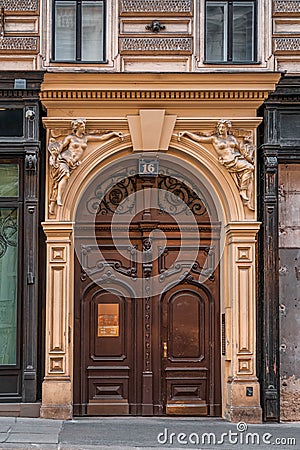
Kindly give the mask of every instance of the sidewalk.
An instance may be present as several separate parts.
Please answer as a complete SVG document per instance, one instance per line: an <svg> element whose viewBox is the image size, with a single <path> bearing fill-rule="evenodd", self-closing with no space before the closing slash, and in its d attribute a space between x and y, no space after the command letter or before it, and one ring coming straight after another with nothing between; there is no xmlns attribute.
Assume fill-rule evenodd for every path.
<svg viewBox="0 0 300 450"><path fill-rule="evenodd" d="M175 450L187 448L202 449L240 449L255 450L276 448L280 449L300 449L300 423L263 424L259 425L233 424L220 419L153 417L117 417L79 418L69 421L22 418L0 417L0 450L6 449L69 450L103 450L108 448L118 450L171 448Z"/></svg>

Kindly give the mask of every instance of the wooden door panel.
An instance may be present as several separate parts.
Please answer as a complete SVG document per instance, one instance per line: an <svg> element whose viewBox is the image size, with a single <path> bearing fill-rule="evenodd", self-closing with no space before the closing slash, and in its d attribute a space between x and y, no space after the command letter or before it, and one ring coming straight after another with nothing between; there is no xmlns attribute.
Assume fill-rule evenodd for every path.
<svg viewBox="0 0 300 450"><path fill-rule="evenodd" d="M168 356L171 361L176 362L189 362L192 360L200 361L204 359L205 349L204 305L200 298L196 298L193 292L186 289L181 291L170 300L169 305L169 313L170 317L168 338L169 344L168 346L169 350Z"/></svg>
<svg viewBox="0 0 300 450"><path fill-rule="evenodd" d="M125 366L123 367L112 367L108 368L99 366L94 368L89 367L87 372L88 384L88 394L87 415L125 415L129 414L129 390L130 368Z"/></svg>
<svg viewBox="0 0 300 450"><path fill-rule="evenodd" d="M96 285L83 299L83 329L86 330L83 336L82 349L82 356L85 362L82 369L82 380L86 395L87 406L85 411L89 415L98 415L129 414L130 394L130 388L129 383L132 378L133 354L132 356L134 330L133 325L134 308L132 299L124 297L116 288L116 292L109 292Z"/></svg>
<svg viewBox="0 0 300 450"><path fill-rule="evenodd" d="M189 199L185 209L178 211L172 203L169 211L168 205L172 199L165 196L148 208L150 196L149 189L156 186L174 192L175 182L161 184L159 179L144 180L138 177L132 185L135 190L143 190L144 210L134 215L134 204L124 220L123 215L113 228L111 221L115 209L108 209L104 215L100 204L95 227L96 242L85 236L84 226L79 241L81 260L76 264L75 302L76 348L74 362L74 412L83 415L157 414L204 415L220 415L219 295L219 273L215 266L218 255L218 225L209 223L209 217L203 205L194 211L194 204L198 199L186 190ZM192 225L187 219L189 212L200 212ZM136 280L140 281L138 292L134 293ZM109 289L104 289L109 274Z"/></svg>
<svg viewBox="0 0 300 450"><path fill-rule="evenodd" d="M206 416L208 414L207 397L207 371L184 368L184 369L181 373L178 369L174 370L168 368L166 371L166 396L167 400L166 405L166 414L175 415L202 415Z"/></svg>
<svg viewBox="0 0 300 450"><path fill-rule="evenodd" d="M165 391L166 414L189 415L207 415L211 400L208 386L213 368L211 367L212 357L210 343L212 326L214 321L212 303L210 298L200 285L184 283L173 288L164 296L162 306L162 329L163 369L165 380L164 387Z"/></svg>

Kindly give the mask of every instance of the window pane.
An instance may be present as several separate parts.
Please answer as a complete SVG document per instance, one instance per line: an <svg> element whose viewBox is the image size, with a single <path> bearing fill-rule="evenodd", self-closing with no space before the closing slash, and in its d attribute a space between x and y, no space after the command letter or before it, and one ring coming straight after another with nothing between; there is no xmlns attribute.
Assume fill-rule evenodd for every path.
<svg viewBox="0 0 300 450"><path fill-rule="evenodd" d="M246 2L244 3L234 3L233 6L233 61L254 61L254 6L252 2Z"/></svg>
<svg viewBox="0 0 300 450"><path fill-rule="evenodd" d="M76 60L76 1L57 1L55 4L55 60Z"/></svg>
<svg viewBox="0 0 300 450"><path fill-rule="evenodd" d="M23 136L23 109L20 108L16 109L12 109L0 108L0 136L8 137L11 136Z"/></svg>
<svg viewBox="0 0 300 450"><path fill-rule="evenodd" d="M206 61L217 61L222 62L227 60L227 4L224 2L208 2L206 9Z"/></svg>
<svg viewBox="0 0 300 450"><path fill-rule="evenodd" d="M95 1L92 2L88 1L83 1L82 6L82 61L103 61L104 57L103 47L103 2Z"/></svg>
<svg viewBox="0 0 300 450"><path fill-rule="evenodd" d="M18 258L18 226L17 209L0 208L0 365L12 364L16 364L17 325L17 280Z"/></svg>
<svg viewBox="0 0 300 450"><path fill-rule="evenodd" d="M19 168L17 164L0 164L0 197L19 197Z"/></svg>

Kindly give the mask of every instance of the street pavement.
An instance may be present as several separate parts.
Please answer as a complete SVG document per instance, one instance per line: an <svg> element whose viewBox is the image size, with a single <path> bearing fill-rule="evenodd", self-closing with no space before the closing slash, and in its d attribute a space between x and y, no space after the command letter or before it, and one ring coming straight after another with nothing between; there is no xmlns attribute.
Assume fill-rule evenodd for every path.
<svg viewBox="0 0 300 450"><path fill-rule="evenodd" d="M116 450L143 449L141 450L171 448L175 450L187 448L200 449L218 449L255 450L276 448L290 450L300 449L300 422L290 423L252 425L243 423L233 424L221 419L204 418L136 417L115 417L75 418L69 421L38 419L14 417L0 417L0 450L8 449L67 450L99 450L112 449Z"/></svg>

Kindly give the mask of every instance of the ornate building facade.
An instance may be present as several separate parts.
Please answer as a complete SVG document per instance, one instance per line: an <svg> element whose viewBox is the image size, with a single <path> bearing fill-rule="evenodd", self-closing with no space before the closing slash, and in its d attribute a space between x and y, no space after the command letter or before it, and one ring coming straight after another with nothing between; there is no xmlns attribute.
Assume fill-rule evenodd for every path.
<svg viewBox="0 0 300 450"><path fill-rule="evenodd" d="M275 98L284 64L288 71L294 70L296 58L280 46L279 40L290 39L284 35L287 21L297 30L297 11L287 19L286 2L253 1L131 0L66 1L46 0L42 2L2 2L2 57L9 71L21 60L25 72L17 77L10 71L11 79L23 84L35 72L43 83L38 87L46 141L34 135L41 145L36 153L43 176L34 198L43 207L43 214L36 216L45 237L40 254L24 248L24 259L30 254L36 268L28 271L27 284L37 290L33 295L37 320L32 325L45 365L38 368L37 384L32 386L35 396L8 400L7 410L13 410L12 402L19 402L19 413L26 402L38 403L40 386L40 416L50 418L70 418L74 415L162 415L221 416L233 421L259 422L263 420L279 420L280 383L278 358L279 342L278 282L276 272L278 263L277 220L278 190L276 181L278 150L271 117L281 107ZM29 305L20 293L20 311L15 313L19 321L25 320ZM24 337L23 352L19 351L21 367L27 367L26 350L31 344ZM13 362L1 366L1 374L9 379ZM45 266L45 293L38 289L37 279L42 280ZM25 92L13 90L10 94L22 99ZM33 120L25 110L25 119L40 123L37 115ZM13 9L17 7L25 12L14 17ZM282 375L289 390L291 377ZM17 375L26 381L26 368ZM7 45L13 45L14 51L6 55ZM3 205L14 199L3 195ZM43 266L43 248L46 262Z"/></svg>

